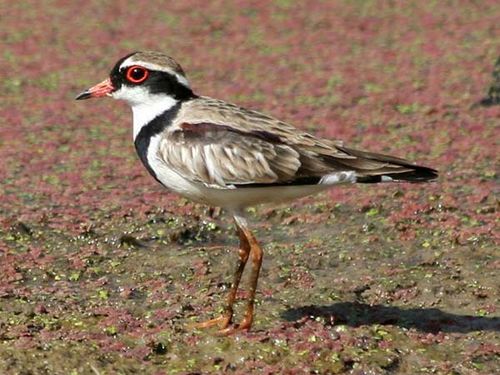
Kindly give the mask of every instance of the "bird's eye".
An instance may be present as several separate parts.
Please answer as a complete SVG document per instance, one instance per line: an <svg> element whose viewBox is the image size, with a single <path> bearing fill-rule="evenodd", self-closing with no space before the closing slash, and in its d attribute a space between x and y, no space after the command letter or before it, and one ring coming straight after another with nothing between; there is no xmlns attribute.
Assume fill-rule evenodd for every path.
<svg viewBox="0 0 500 375"><path fill-rule="evenodd" d="M136 84L144 82L147 78L149 74L148 70L142 67L138 66L132 66L127 69L126 74L126 79L130 82Z"/></svg>

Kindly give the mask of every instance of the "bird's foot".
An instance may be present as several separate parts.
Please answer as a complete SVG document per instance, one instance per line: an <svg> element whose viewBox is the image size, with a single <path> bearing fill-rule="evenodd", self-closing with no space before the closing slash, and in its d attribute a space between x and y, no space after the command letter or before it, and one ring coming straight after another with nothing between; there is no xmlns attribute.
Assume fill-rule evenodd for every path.
<svg viewBox="0 0 500 375"><path fill-rule="evenodd" d="M220 316L219 317L201 322L190 323L187 327L195 329L200 329L209 328L218 325L221 330L228 329L226 328L230 325L232 318L232 314L224 314Z"/></svg>
<svg viewBox="0 0 500 375"><path fill-rule="evenodd" d="M220 329L216 332L218 336L229 336L241 332L248 332L251 327L253 319L253 316L246 316L240 324L231 324L232 318L232 314L228 314L226 315L222 315L216 318L201 322L191 323L187 327L194 329L200 329L209 328L217 325Z"/></svg>
<svg viewBox="0 0 500 375"><path fill-rule="evenodd" d="M253 316L248 317L247 315L240 324L228 326L219 330L217 333L218 336L227 336L241 332L248 332L250 329L252 324L253 318Z"/></svg>

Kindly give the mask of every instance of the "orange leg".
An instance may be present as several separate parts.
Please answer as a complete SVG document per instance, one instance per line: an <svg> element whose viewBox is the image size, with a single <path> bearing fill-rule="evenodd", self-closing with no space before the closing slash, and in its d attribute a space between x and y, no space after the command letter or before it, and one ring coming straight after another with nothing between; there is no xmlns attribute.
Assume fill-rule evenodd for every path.
<svg viewBox="0 0 500 375"><path fill-rule="evenodd" d="M226 335L245 330L248 331L251 327L253 321L254 309L254 303L258 279L263 257L263 252L255 237L249 229L245 225L241 225L236 219L236 224L242 247L248 248L252 262L252 266L250 278L250 287L249 296L247 300L247 305L243 321L239 325L232 327L227 327L219 331L219 334Z"/></svg>
<svg viewBox="0 0 500 375"><path fill-rule="evenodd" d="M247 227L244 219L235 215L235 222L238 235L240 240L239 259L230 290L228 294L225 311L220 317L203 322L191 325L197 328L205 328L217 325L221 328L218 334L227 335L244 330L249 330L253 321L254 301L259 274L262 262L263 252L255 237ZM252 268L250 278L250 293L247 302L247 306L242 323L236 326L231 326L233 314L233 307L238 289L245 266L250 255L252 262Z"/></svg>
<svg viewBox="0 0 500 375"><path fill-rule="evenodd" d="M224 313L219 317L199 323L192 324L191 326L195 328L205 328L217 325L222 329L226 328L231 324L233 315L233 306L236 299L236 295L246 263L247 263L251 248L242 230L236 221L236 228L240 239L239 260L233 277L233 281L227 297L226 307Z"/></svg>

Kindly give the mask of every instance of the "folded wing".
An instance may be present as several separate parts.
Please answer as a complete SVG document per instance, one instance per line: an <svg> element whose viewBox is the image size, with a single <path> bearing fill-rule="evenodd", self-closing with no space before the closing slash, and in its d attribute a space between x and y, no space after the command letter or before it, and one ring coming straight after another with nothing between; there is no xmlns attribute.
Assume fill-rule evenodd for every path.
<svg viewBox="0 0 500 375"><path fill-rule="evenodd" d="M224 188L231 185L270 184L289 181L293 180L301 164L299 160L299 153L290 146L266 140L264 136L256 134L243 134L228 127L206 123L193 124L182 123L177 130L169 132L162 142L159 150L162 160L171 168L190 180L203 183L209 186Z"/></svg>
<svg viewBox="0 0 500 375"><path fill-rule="evenodd" d="M329 185L348 182L369 183L391 181L423 182L437 178L437 171L431 168L419 166L400 158L347 148L341 142L317 138L288 124L257 112L240 108L228 103L205 97L201 97L188 103L181 111L180 120L173 126L165 130L158 152L158 157L170 168L189 180L217 188L283 185L303 185L322 184Z"/></svg>

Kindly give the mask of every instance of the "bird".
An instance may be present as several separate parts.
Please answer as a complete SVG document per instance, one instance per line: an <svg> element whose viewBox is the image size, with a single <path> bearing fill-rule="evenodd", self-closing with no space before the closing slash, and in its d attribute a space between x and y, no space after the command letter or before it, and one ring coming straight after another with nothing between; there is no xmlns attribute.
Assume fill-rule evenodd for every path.
<svg viewBox="0 0 500 375"><path fill-rule="evenodd" d="M254 319L254 302L263 256L262 247L251 229L245 216L245 208L266 203L284 202L317 193L342 184L392 182L404 181L417 183L435 180L438 176L437 170L416 164L398 157L364 151L348 147L341 141L319 138L274 117L221 100L199 95L194 92L182 68L177 61L165 53L153 51L138 51L126 55L117 61L107 79L79 94L75 99L80 100L107 96L127 102L131 106L133 117L133 140L139 158L153 178L169 190L193 201L221 208L232 215L239 240L238 259L223 311L220 316L193 324L197 328L218 327L218 334L227 335L250 330ZM237 325L233 320L234 305L242 274L249 259L251 265L249 286L243 318Z"/></svg>
<svg viewBox="0 0 500 375"><path fill-rule="evenodd" d="M492 75L493 78L486 97L482 99L479 103L481 105L487 107L495 105L500 105L500 57L498 57L496 61Z"/></svg>

